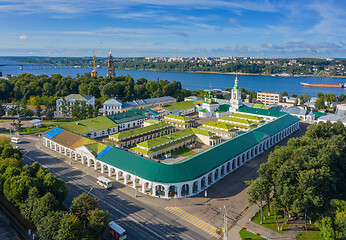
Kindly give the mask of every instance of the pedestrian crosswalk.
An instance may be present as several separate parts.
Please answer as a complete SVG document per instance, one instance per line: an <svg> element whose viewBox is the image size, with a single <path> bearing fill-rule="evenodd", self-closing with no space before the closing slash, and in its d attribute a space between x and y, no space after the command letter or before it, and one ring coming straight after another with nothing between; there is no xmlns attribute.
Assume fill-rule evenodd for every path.
<svg viewBox="0 0 346 240"><path fill-rule="evenodd" d="M199 228L204 231L213 236L217 238L218 238L222 237L217 233L217 228L198 218L181 209L178 207L166 207L165 209L170 212L188 222Z"/></svg>

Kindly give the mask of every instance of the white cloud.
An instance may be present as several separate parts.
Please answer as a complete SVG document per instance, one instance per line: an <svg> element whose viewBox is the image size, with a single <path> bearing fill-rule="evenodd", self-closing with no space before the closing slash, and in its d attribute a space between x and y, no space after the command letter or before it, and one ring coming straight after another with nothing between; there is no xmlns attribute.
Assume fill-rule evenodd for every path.
<svg viewBox="0 0 346 240"><path fill-rule="evenodd" d="M27 40L28 38L28 36L26 35L20 35L19 38L19 40Z"/></svg>

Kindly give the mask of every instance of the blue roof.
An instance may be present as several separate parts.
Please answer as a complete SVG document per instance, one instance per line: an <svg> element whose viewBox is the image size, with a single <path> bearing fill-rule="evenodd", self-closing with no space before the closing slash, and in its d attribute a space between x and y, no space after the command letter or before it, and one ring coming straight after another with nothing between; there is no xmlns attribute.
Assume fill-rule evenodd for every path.
<svg viewBox="0 0 346 240"><path fill-rule="evenodd" d="M113 148L109 146L108 145L105 149L100 152L97 156L98 159L104 156L108 151L112 149Z"/></svg>
<svg viewBox="0 0 346 240"><path fill-rule="evenodd" d="M56 127L50 130L43 134L48 138L51 139L58 135L59 134L65 131L65 130L62 129L58 127Z"/></svg>

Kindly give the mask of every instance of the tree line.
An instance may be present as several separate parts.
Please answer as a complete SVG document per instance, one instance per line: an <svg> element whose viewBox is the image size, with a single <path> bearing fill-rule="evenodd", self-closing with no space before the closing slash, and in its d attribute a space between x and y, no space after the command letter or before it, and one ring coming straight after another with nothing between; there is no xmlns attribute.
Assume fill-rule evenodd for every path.
<svg viewBox="0 0 346 240"><path fill-rule="evenodd" d="M91 197L85 193L75 198L70 206L69 211L65 211L62 204L68 193L65 183L62 179L54 177L53 174L41 167L39 163L35 162L30 166L26 165L22 166L23 155L20 150L12 147L9 143L9 138L4 137L0 137L0 193L19 210L22 216L33 223L37 229L37 233L41 239L53 239L60 240L90 238L98 239L107 231L109 219L109 214L103 211L98 208L99 201L95 198Z"/></svg>
<svg viewBox="0 0 346 240"><path fill-rule="evenodd" d="M268 207L273 206L278 229L282 229L283 225L288 221L289 215L302 216L306 218L305 226L307 226L307 220L316 222L320 229L324 239L334 239L344 237L346 232L346 204L345 197L346 181L345 177L346 171L346 128L341 122L333 123L328 122L326 123L320 123L309 126L305 136L298 138L293 138L289 140L286 146L278 147L270 154L266 163L262 163L258 171L259 176L250 186L248 191L250 203L258 204L261 210L261 221L265 217L263 213L263 206L267 204ZM278 208L283 208L285 221L280 227L276 217L276 212Z"/></svg>

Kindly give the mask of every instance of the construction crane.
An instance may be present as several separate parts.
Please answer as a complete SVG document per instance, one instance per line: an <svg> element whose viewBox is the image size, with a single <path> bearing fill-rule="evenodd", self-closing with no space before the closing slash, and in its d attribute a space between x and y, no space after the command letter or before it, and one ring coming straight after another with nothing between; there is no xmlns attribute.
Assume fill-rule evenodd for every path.
<svg viewBox="0 0 346 240"><path fill-rule="evenodd" d="M93 65L94 67L92 72L91 73L91 77L96 78L97 78L96 66L96 62L95 61L96 55L98 52L103 42L101 41L98 46L96 50L97 51L93 50Z"/></svg>

